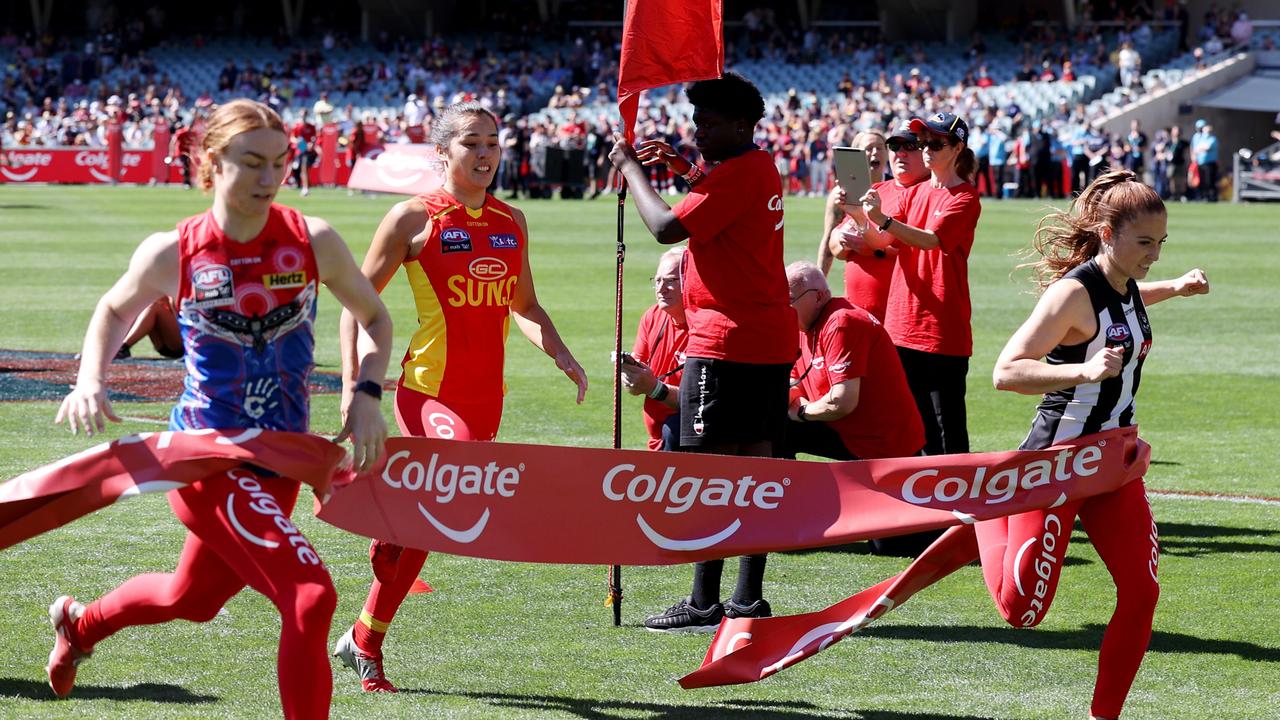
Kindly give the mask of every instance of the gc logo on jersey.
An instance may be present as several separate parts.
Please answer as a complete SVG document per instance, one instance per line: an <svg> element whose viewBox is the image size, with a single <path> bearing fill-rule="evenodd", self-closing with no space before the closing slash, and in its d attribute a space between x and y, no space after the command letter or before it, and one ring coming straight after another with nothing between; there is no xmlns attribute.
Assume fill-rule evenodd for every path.
<svg viewBox="0 0 1280 720"><path fill-rule="evenodd" d="M518 241L516 235L512 234L489 234L489 238L491 249L518 249Z"/></svg>
<svg viewBox="0 0 1280 720"><path fill-rule="evenodd" d="M471 252L473 249L471 236L467 231L460 228L447 228L441 232L441 250L442 254L457 252Z"/></svg>
<svg viewBox="0 0 1280 720"><path fill-rule="evenodd" d="M226 265L216 264L210 264L194 269L192 273L192 292L191 305L196 308L205 308L231 305L235 303L233 279L232 271Z"/></svg>
<svg viewBox="0 0 1280 720"><path fill-rule="evenodd" d="M485 281L491 281L499 279L505 276L508 271L508 267L506 263L500 259L491 257L482 257L472 261L468 268L469 272L476 280Z"/></svg>

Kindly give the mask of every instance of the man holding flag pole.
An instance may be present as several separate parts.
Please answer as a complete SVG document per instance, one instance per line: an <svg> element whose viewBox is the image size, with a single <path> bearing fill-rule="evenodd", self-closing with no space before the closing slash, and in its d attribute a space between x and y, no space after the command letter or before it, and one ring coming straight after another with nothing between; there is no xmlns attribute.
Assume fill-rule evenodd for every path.
<svg viewBox="0 0 1280 720"><path fill-rule="evenodd" d="M721 78L694 82L686 92L694 107L695 145L712 168L706 171L680 157L665 143L645 143L637 152L627 140L618 140L609 157L633 191L638 212L650 233L663 245L690 240L681 269L688 330L687 356L680 390L681 446L708 454L771 457L780 444L788 399L788 377L797 353L797 324L784 271L782 188L769 155L751 143L756 123L764 116L764 102L757 88L742 76L730 72ZM761 594L766 555L741 557L737 588L731 600L721 605L719 591L723 560L696 563L692 595L644 622L653 631L713 631L724 617L766 617L772 612ZM663 162L689 182L691 193L672 209L647 182L643 165Z"/></svg>
<svg viewBox="0 0 1280 720"><path fill-rule="evenodd" d="M634 0L626 4L619 64L618 98L622 129L627 143L633 143L640 93L644 90L673 84L718 78L723 74L724 56L722 0ZM614 390L614 449L621 448L621 418L622 296L625 247L623 233L625 204L628 178L623 174L619 181L617 235L617 274L615 307ZM607 604L612 605L615 627L621 624L622 587L620 566L612 565L608 577L609 592ZM658 163L658 158L650 157L646 164ZM639 183L649 188L641 172ZM690 165L685 172L692 172L694 166ZM676 154L666 147L671 157ZM692 184L691 175L685 179Z"/></svg>

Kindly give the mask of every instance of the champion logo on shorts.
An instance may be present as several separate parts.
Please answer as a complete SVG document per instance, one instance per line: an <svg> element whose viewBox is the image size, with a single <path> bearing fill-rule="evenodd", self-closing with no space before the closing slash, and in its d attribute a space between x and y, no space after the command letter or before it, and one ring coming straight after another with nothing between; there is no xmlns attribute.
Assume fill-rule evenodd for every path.
<svg viewBox="0 0 1280 720"><path fill-rule="evenodd" d="M471 252L473 249L471 236L467 231L460 228L449 228L442 231L440 236L441 244L441 253L444 254L456 252Z"/></svg>
<svg viewBox="0 0 1280 720"><path fill-rule="evenodd" d="M518 249L518 241L516 235L503 233L505 234L491 234L488 236L490 243L492 249Z"/></svg>

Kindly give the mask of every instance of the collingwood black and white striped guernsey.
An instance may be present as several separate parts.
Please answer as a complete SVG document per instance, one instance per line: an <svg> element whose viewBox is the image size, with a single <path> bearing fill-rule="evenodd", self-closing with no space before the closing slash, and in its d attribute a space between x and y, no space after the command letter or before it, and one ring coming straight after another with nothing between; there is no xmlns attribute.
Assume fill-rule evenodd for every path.
<svg viewBox="0 0 1280 720"><path fill-rule="evenodd" d="M1083 383L1044 395L1031 429L1021 449L1038 449L1084 435L1134 424L1135 397L1140 381L1142 364L1152 345L1151 326L1135 280L1129 279L1126 294L1118 293L1107 280L1094 258L1067 272L1064 278L1078 281L1085 287L1091 300L1097 324L1094 336L1086 342L1072 345L1058 345L1045 358L1052 365L1083 363L1105 347L1123 348L1124 355L1121 373L1098 383Z"/></svg>

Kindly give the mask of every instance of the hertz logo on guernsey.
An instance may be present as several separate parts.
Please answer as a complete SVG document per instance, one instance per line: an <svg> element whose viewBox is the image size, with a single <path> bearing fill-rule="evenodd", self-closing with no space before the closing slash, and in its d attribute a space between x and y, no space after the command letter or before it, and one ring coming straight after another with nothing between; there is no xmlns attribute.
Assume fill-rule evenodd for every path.
<svg viewBox="0 0 1280 720"><path fill-rule="evenodd" d="M449 291L448 302L452 307L473 306L493 306L504 307L510 305L514 289L519 275L508 275L508 264L499 258L484 257L473 260L468 267L468 276L454 275L447 280L447 286Z"/></svg>
<svg viewBox="0 0 1280 720"><path fill-rule="evenodd" d="M302 271L274 273L263 275L263 283L266 288L271 289L278 289L301 288L306 285L306 273Z"/></svg>

